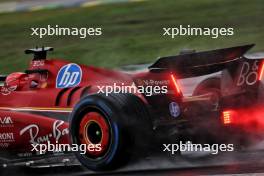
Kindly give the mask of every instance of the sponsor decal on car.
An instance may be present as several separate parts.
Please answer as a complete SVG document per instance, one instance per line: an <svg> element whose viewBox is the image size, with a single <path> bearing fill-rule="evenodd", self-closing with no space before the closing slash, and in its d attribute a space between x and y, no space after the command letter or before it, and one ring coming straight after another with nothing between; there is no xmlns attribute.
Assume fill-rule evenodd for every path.
<svg viewBox="0 0 264 176"><path fill-rule="evenodd" d="M78 86L80 84L82 77L82 70L80 66L76 64L72 63L71 63L62 67L59 71L57 75L56 82L56 88L65 88Z"/></svg>
<svg viewBox="0 0 264 176"><path fill-rule="evenodd" d="M147 79L143 80L141 79L137 79L136 82L138 85L153 85L151 86L155 85L158 86L169 85L169 80L159 80Z"/></svg>
<svg viewBox="0 0 264 176"><path fill-rule="evenodd" d="M0 143L9 143L7 142L11 143L9 142L15 142L14 135L14 133L0 133Z"/></svg>
<svg viewBox="0 0 264 176"><path fill-rule="evenodd" d="M255 61L252 65L250 62L243 62L243 63L238 80L237 81L237 86L241 86L246 84L246 85L250 86L255 84L258 80L258 76L259 76L258 70L259 66L258 67L259 61Z"/></svg>
<svg viewBox="0 0 264 176"><path fill-rule="evenodd" d="M32 61L31 62L31 66L34 67L40 67L45 65L45 60L34 60Z"/></svg>
<svg viewBox="0 0 264 176"><path fill-rule="evenodd" d="M8 148L9 147L9 143L0 143L0 148Z"/></svg>
<svg viewBox="0 0 264 176"><path fill-rule="evenodd" d="M9 94L17 89L17 86L15 86L7 87L3 86L0 91L2 95L9 95Z"/></svg>
<svg viewBox="0 0 264 176"><path fill-rule="evenodd" d="M53 130L50 133L43 136L39 136L40 129L38 125L34 124L31 124L27 126L20 131L20 136L21 136L27 133L28 135L29 133L30 139L29 141L31 144L42 143L52 140L50 139L55 139L55 141L59 141L61 138L62 137L69 134L69 129L67 128L61 129L60 127L66 122L59 120L55 120L53 124L51 129Z"/></svg>
<svg viewBox="0 0 264 176"><path fill-rule="evenodd" d="M177 117L180 115L180 109L179 105L175 102L171 102L169 105L169 109L171 116L176 118Z"/></svg>
<svg viewBox="0 0 264 176"><path fill-rule="evenodd" d="M14 125L12 118L9 116L5 116L7 117L0 117L0 127L13 127L13 123Z"/></svg>
<svg viewBox="0 0 264 176"><path fill-rule="evenodd" d="M18 153L17 156L20 157L30 157L34 154L28 152L26 153Z"/></svg>

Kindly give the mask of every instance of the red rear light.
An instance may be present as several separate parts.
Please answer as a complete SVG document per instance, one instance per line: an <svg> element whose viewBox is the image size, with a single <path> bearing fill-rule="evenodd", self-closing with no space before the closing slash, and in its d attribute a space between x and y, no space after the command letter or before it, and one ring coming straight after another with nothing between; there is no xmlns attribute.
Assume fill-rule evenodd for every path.
<svg viewBox="0 0 264 176"><path fill-rule="evenodd" d="M173 74L169 75L171 76L171 79L173 83L178 94L181 94L181 91L179 86L174 75Z"/></svg>
<svg viewBox="0 0 264 176"><path fill-rule="evenodd" d="M259 73L258 78L259 81L263 79L262 78L264 73L264 61L262 61L260 65Z"/></svg>
<svg viewBox="0 0 264 176"><path fill-rule="evenodd" d="M234 115L233 111L227 110L228 111L223 111L222 114L222 121L224 125L228 125L233 123L234 119Z"/></svg>

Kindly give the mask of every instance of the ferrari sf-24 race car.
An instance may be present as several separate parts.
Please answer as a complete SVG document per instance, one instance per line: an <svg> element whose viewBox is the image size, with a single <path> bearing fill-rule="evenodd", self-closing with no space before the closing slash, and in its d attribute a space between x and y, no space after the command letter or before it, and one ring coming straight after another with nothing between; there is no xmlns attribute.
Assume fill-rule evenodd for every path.
<svg viewBox="0 0 264 176"><path fill-rule="evenodd" d="M262 82L264 71L264 65L262 59L250 59L243 56L253 45L235 47L202 52L187 52L174 56L160 58L145 70L132 73L76 64L57 59L47 59L47 52L54 49L50 47L45 47L26 50L25 53L34 55L27 70L23 72L16 72L6 76L1 76L2 85L0 90L0 157L11 160L17 158L29 160L55 154L51 152L41 153L32 150L32 145L49 143L62 144L92 145L96 146L83 154L77 151L74 152L78 160L89 169L96 170L112 169L124 163L134 151L150 150L149 143L154 148L169 138L202 142L222 142L235 136L241 141L240 137L246 134L254 134L263 129L258 118L263 99ZM153 94L149 96L143 92L127 93L111 93L107 94L100 92L101 87L114 86L132 85L137 88L149 86L166 87L168 91ZM184 87L180 84L182 80L190 80L213 73L217 73L199 82L194 88L191 96L184 96L183 91ZM239 138L236 134L242 134Z"/></svg>

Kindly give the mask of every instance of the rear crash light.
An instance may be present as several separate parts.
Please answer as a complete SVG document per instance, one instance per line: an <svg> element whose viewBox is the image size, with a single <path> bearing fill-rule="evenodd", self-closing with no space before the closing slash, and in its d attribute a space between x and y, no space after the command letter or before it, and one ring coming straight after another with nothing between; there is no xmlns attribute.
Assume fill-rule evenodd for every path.
<svg viewBox="0 0 264 176"><path fill-rule="evenodd" d="M174 75L172 73L170 76L174 86L176 90L177 94L181 94L181 91L179 86Z"/></svg>
<svg viewBox="0 0 264 176"><path fill-rule="evenodd" d="M253 106L249 108L234 109L236 110L229 109L222 111L221 118L221 124L224 126L236 127L236 129L238 128L246 132L254 133L262 135L264 130L264 110L262 107L258 106Z"/></svg>
<svg viewBox="0 0 264 176"><path fill-rule="evenodd" d="M224 125L228 125L233 123L233 117L234 115L232 111L223 111L222 114L222 122Z"/></svg>

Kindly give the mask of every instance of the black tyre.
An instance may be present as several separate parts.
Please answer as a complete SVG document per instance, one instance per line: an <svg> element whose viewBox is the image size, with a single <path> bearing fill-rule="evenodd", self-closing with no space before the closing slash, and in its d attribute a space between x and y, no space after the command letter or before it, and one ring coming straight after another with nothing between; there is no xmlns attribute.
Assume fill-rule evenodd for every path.
<svg viewBox="0 0 264 176"><path fill-rule="evenodd" d="M220 137L219 131L221 131L222 127L219 120L220 101L221 97L221 81L219 77L211 77L202 81L195 89L193 93L193 96L197 96L201 95L210 94L210 100L205 102L199 102L195 108L196 119L195 124L193 127L194 131L193 141L199 143L207 143L211 144L216 143L223 140Z"/></svg>
<svg viewBox="0 0 264 176"><path fill-rule="evenodd" d="M210 109L214 111L216 111L219 109L219 105L221 96L221 82L220 78L216 77L211 77L201 82L195 89L193 93L194 96L207 94L211 94L211 98L209 104L204 104L204 105L206 109Z"/></svg>
<svg viewBox="0 0 264 176"><path fill-rule="evenodd" d="M70 122L70 131L72 143L80 145L83 144L89 145L94 144L92 145L101 144L101 151L87 151L85 155L79 152L75 152L76 156L83 165L92 170L100 170L113 169L120 166L127 161L133 153L139 151L147 145L151 136L152 130L152 126L146 106L140 98L131 94L111 94L108 96L101 94L94 94L83 98L75 107L71 115Z"/></svg>

